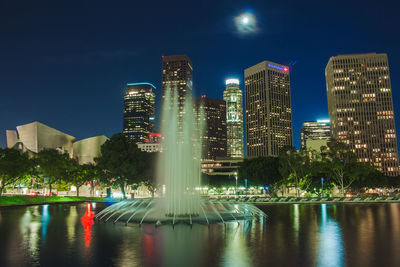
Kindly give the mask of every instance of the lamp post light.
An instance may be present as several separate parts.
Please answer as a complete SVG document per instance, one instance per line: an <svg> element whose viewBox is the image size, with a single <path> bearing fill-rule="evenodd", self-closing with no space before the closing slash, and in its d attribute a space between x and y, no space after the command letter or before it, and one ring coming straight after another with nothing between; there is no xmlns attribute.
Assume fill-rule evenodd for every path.
<svg viewBox="0 0 400 267"><path fill-rule="evenodd" d="M46 179L47 178L43 177L43 191L42 189L43 193L43 202L45 202L45 185Z"/></svg>
<svg viewBox="0 0 400 267"><path fill-rule="evenodd" d="M235 173L236 187L236 196L238 193L238 177L236 171Z"/></svg>
<svg viewBox="0 0 400 267"><path fill-rule="evenodd" d="M268 189L269 191L269 186L265 186L264 189L265 194L267 194Z"/></svg>

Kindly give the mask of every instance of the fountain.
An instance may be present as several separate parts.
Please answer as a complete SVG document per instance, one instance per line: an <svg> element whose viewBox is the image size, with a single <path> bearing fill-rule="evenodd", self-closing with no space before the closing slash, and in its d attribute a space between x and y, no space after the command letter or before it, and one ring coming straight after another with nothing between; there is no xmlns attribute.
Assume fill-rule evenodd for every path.
<svg viewBox="0 0 400 267"><path fill-rule="evenodd" d="M198 223L202 224L223 223L230 221L251 220L256 217L266 218L265 213L251 204L234 204L215 200L201 199L199 193L201 173L200 167L201 147L201 134L204 128L204 113L201 107L195 112L191 96L187 96L184 105L179 105L176 89L166 93L163 105L161 132L165 135L163 141L164 152L160 154L157 169L160 184L165 184L166 192L164 198L148 199L124 200L108 207L97 214L95 218L106 222L111 220L115 223L120 222L131 223L155 223L155 225L185 223L189 224Z"/></svg>

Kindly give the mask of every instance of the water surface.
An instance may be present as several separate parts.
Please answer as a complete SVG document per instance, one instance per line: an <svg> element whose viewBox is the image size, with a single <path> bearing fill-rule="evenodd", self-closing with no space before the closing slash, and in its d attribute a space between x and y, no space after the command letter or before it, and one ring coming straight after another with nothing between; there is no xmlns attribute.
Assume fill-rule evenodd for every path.
<svg viewBox="0 0 400 267"><path fill-rule="evenodd" d="M93 222L93 215L104 208L104 204L50 205L8 208L0 208L0 266L188 266L192 267L199 266L400 266L400 203L388 204L286 204L258 206L269 216L266 220L259 220L251 222L231 223L225 225L195 225L191 228L187 225L154 227L152 224L143 226Z"/></svg>

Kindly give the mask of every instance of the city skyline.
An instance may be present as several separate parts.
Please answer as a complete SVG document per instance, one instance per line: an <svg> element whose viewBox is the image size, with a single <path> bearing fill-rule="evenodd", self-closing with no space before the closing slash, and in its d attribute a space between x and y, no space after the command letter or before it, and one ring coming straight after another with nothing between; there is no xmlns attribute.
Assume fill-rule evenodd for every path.
<svg viewBox="0 0 400 267"><path fill-rule="evenodd" d="M54 6L19 14L18 4L8 4L0 11L3 18L16 23L0 28L3 37L0 68L3 74L0 83L3 94L1 105L0 146L5 146L5 129L36 120L42 121L64 131L74 131L79 139L104 133L109 136L116 132L123 132L120 121L124 84L131 81L152 81L157 88L156 95L160 96L161 86L160 67L162 55L185 53L192 59L194 66L194 96L204 94L213 98L221 98L225 79L230 76L243 80L242 70L266 58L289 66L291 70L294 141L296 148L300 147L299 133L303 121L328 118L324 69L330 57L341 54L375 52L388 54L392 80L395 117L398 118L400 55L396 49L400 43L399 37L395 33L400 19L390 13L399 8L399 3L384 1L378 13L371 4L363 6L363 16L356 14L357 20L352 20L352 27L342 27L332 20L339 12L344 22L355 14L340 9L339 5L327 9L318 2L312 9L323 10L323 16L296 3L269 3L255 2L245 6L222 1L214 6L214 11L205 6L195 7L188 3L182 14L188 23L179 27L180 20L165 21L162 10L167 6L154 8L154 22L151 26L123 19L123 14L135 8L142 11L135 21L140 21L153 7L144 4L120 7L110 10L100 5L79 11L72 8L61 10ZM258 22L259 31L251 36L239 36L230 26L237 15L250 8ZM207 19L192 31L193 23L199 20L199 15L193 15L195 10L207 15ZM25 25L17 24L18 20L26 22L32 27L29 34L23 34ZM337 38L328 44L324 39L339 31ZM109 19L102 22L94 19L99 12ZM158 29L165 22L170 30L165 33ZM136 38L152 40L140 45ZM356 4L348 3L348 10L354 8ZM279 41L268 42L271 37ZM27 1L27 8L34 7ZM319 25L315 25L314 20L320 21ZM313 96L312 101L308 99L309 94ZM112 36L113 42L106 40ZM53 16L55 9L58 17ZM35 38L28 37L35 33ZM108 106L103 110L98 107ZM98 114L94 119L92 113Z"/></svg>
<svg viewBox="0 0 400 267"><path fill-rule="evenodd" d="M400 0L372 0L300 1L296 0L108 1L104 0L58 1L0 0L0 234L0 266L172 266L244 266L400 266L400 142Z"/></svg>

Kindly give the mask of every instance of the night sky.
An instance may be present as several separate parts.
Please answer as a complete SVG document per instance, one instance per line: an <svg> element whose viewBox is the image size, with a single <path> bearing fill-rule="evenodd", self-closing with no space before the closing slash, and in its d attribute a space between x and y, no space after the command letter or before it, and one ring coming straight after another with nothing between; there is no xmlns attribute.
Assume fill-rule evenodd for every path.
<svg viewBox="0 0 400 267"><path fill-rule="evenodd" d="M275 1L240 1L226 0L173 2L169 1L38 1L0 0L0 146L6 146L5 129L14 129L17 125L38 121L74 136L78 139L104 134L109 137L122 130L122 112L124 87L127 82L149 82L155 84L158 103L160 102L161 82L161 56L186 53L192 60L194 67L194 93L221 99L227 76L240 78L243 90L243 70L266 59L291 66L291 80L294 139L295 146L299 147L299 135L302 121L328 117L324 69L330 57L339 54L376 52L388 54L389 60L397 130L399 135L400 63L400 0L362 1ZM254 31L243 34L235 27L235 18L245 12L252 13L257 21Z"/></svg>

